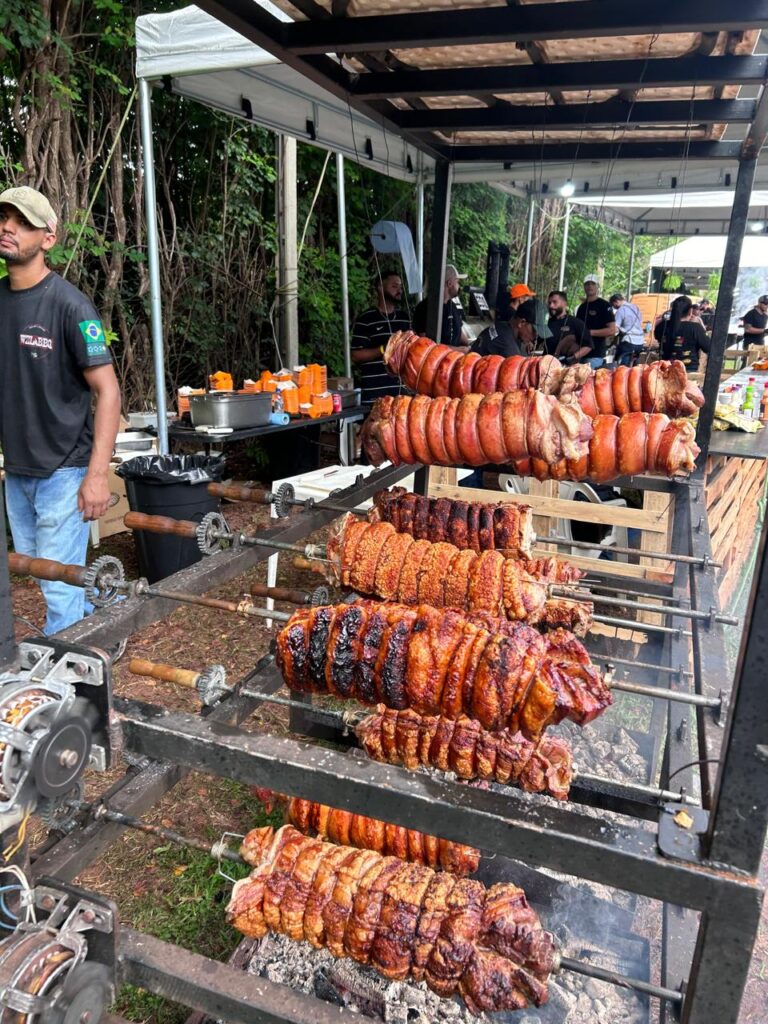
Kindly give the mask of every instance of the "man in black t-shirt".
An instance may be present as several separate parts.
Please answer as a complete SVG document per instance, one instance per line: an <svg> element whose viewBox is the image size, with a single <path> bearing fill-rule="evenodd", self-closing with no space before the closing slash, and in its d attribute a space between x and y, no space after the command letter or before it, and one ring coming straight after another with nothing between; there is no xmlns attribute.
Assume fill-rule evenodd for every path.
<svg viewBox="0 0 768 1024"><path fill-rule="evenodd" d="M458 348L468 352L469 338L464 329L460 310L453 300L459 295L459 280L467 275L459 275L455 266L447 264L445 268L444 280L443 309L440 342ZM427 300L425 299L414 308L413 321L413 330L420 335L425 335L427 328Z"/></svg>
<svg viewBox="0 0 768 1024"><path fill-rule="evenodd" d="M401 393L401 386L398 379L387 372L383 359L383 350L392 334L410 329L410 318L398 305L402 297L402 280L394 270L387 270L378 277L375 284L376 305L362 313L354 325L350 344L352 361L360 368L362 391L361 397L363 402L369 402L386 395L397 395Z"/></svg>
<svg viewBox="0 0 768 1024"><path fill-rule="evenodd" d="M592 340L589 332L582 321L568 313L566 292L554 291L548 295L548 307L550 315L547 324L552 336L543 343L547 354L554 355L569 363L589 361L592 354Z"/></svg>
<svg viewBox="0 0 768 1024"><path fill-rule="evenodd" d="M761 295L758 299L756 305L744 315L743 319L745 344L763 344L768 323L768 295Z"/></svg>
<svg viewBox="0 0 768 1024"><path fill-rule="evenodd" d="M47 199L33 188L19 186L0 193L0 258L6 262L8 276L0 282L0 436L6 473L6 504L16 552L78 565L85 562L90 521L103 515L111 501L108 472L120 415L120 393L98 313L84 294L47 268L45 257L56 241L57 217ZM85 608L83 589L47 581L40 584L47 603L46 635L58 632L82 618ZM90 411L95 397L95 415Z"/></svg>
<svg viewBox="0 0 768 1024"><path fill-rule="evenodd" d="M592 367L596 369L603 365L605 360L606 348L616 334L616 327L614 311L609 302L599 296L599 278L595 275L588 275L584 281L585 300L579 306L575 316L586 325L592 339L593 347L592 355L587 360Z"/></svg>

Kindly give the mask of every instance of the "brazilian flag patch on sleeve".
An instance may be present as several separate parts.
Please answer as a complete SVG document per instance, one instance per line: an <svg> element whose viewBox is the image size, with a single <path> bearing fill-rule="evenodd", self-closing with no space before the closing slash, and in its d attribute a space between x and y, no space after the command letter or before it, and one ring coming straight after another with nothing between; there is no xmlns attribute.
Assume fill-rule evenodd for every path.
<svg viewBox="0 0 768 1024"><path fill-rule="evenodd" d="M87 357L97 357L107 354L106 340L100 320L87 320L79 323L79 328L85 341Z"/></svg>

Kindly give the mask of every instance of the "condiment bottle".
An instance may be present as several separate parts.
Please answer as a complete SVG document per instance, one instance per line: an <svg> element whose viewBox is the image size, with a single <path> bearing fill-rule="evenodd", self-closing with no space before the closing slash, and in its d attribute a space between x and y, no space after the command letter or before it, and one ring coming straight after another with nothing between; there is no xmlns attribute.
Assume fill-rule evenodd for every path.
<svg viewBox="0 0 768 1024"><path fill-rule="evenodd" d="M755 401L754 388L753 384L749 383L746 388L743 402L741 407L741 411L743 415L754 418L755 414Z"/></svg>
<svg viewBox="0 0 768 1024"><path fill-rule="evenodd" d="M765 382L763 389L763 393L760 405L760 418L763 423L768 423L768 382Z"/></svg>

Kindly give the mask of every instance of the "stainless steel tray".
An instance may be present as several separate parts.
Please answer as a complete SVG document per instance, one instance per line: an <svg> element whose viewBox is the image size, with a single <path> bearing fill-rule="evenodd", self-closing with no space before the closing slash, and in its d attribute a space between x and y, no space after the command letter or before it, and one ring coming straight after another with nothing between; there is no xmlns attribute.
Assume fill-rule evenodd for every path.
<svg viewBox="0 0 768 1024"><path fill-rule="evenodd" d="M257 426L268 425L272 406L272 394L268 392L242 395L209 393L205 395L191 395L189 399L191 421L194 426L228 427L234 429Z"/></svg>

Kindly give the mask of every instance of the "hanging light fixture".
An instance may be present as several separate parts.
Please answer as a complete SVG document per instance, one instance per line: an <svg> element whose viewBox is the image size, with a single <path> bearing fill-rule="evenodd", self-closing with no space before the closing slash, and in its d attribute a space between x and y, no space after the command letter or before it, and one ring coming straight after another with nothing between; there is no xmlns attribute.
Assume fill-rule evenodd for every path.
<svg viewBox="0 0 768 1024"><path fill-rule="evenodd" d="M572 180L570 179L560 187L559 192L562 197L568 198L574 195L575 191L575 186Z"/></svg>

